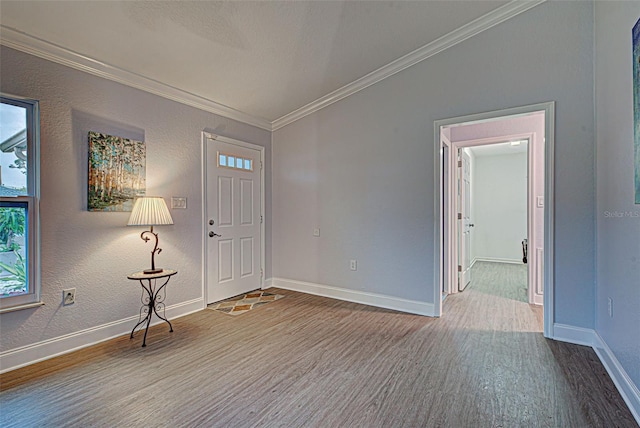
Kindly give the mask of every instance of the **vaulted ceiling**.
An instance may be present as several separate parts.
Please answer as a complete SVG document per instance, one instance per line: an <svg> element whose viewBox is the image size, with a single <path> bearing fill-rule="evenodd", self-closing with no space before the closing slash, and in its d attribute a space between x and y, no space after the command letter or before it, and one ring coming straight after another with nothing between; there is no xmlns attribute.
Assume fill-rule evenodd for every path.
<svg viewBox="0 0 640 428"><path fill-rule="evenodd" d="M14 47L9 40L46 47L106 69L126 73L130 79L144 79L152 85L163 85L255 119L259 123L271 124L345 87L415 51L445 38L512 5L504 1L136 1L15 1L1 0L0 5L3 44Z"/></svg>

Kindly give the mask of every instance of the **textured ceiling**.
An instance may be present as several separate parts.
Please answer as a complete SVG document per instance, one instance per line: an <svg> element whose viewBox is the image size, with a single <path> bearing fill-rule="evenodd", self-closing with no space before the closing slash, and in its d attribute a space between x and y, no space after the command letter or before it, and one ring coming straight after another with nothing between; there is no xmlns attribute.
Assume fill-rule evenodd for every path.
<svg viewBox="0 0 640 428"><path fill-rule="evenodd" d="M257 117L273 121L350 83L412 51L433 41L503 5L506 1L144 1L15 1L1 0L0 5L0 24L46 41L93 59L154 80Z"/></svg>

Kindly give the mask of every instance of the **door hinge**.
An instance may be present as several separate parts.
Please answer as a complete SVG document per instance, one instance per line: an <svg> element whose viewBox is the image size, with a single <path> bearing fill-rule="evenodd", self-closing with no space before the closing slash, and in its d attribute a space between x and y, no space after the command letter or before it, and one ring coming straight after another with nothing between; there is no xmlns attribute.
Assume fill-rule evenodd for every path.
<svg viewBox="0 0 640 428"><path fill-rule="evenodd" d="M261 214L260 219L260 224L264 223L263 222L263 217Z"/></svg>
<svg viewBox="0 0 640 428"><path fill-rule="evenodd" d="M462 167L462 160L459 160L458 163L458 167Z"/></svg>
<svg viewBox="0 0 640 428"><path fill-rule="evenodd" d="M260 168L262 171L263 167L263 163L264 162L260 161Z"/></svg>
<svg viewBox="0 0 640 428"><path fill-rule="evenodd" d="M263 275L263 270L261 267L260 272L260 276L262 279Z"/></svg>
<svg viewBox="0 0 640 428"><path fill-rule="evenodd" d="M462 266L460 265L458 265L458 272L462 272Z"/></svg>
<svg viewBox="0 0 640 428"><path fill-rule="evenodd" d="M458 213L458 217L457 215L458 220L461 220L462 218L462 213Z"/></svg>

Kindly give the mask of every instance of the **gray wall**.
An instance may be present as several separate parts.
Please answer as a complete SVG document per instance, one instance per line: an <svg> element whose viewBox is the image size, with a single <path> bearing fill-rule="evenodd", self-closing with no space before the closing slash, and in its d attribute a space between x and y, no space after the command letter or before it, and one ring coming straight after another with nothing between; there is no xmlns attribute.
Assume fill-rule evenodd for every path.
<svg viewBox="0 0 640 428"><path fill-rule="evenodd" d="M158 262L181 270L169 293L169 305L201 296L200 132L204 129L267 147L267 165L273 165L273 179L267 168L267 277L289 278L429 302L433 296L434 225L433 120L556 100L555 322L588 328L595 328L595 187L593 107L593 5L587 2L547 2L371 87L273 133L273 162L269 155L270 133L2 47L0 53L1 91L42 100L42 233L43 307L0 315L2 330L0 352L136 315L140 290L124 276L148 263L148 251L133 229L124 227L128 214L86 212L86 131L90 129L133 137L143 136L147 144L148 193L189 197L189 210L173 212L175 224L160 230L164 250ZM630 91L618 74L630 72L630 27L618 23L637 20L635 8L631 2L612 15L610 7L598 4L598 37L598 111L612 110L598 115L600 154L598 166L598 329L638 384L638 338L629 338L624 327L638 324L638 315L626 306L638 301L638 269L637 222L604 218L604 208L634 208L621 193L629 179L630 136L620 134L619 121L630 120ZM602 296L614 294L616 315L611 321L603 318ZM77 286L77 304L60 307L62 287ZM348 259L359 259L358 272L349 272ZM314 227L321 227L321 238L312 237Z"/></svg>
<svg viewBox="0 0 640 428"><path fill-rule="evenodd" d="M188 210L172 210L174 226L157 227L163 252L156 257L159 266L176 268L180 272L170 283L167 304L172 305L201 297L201 131L206 130L266 147L266 161L270 165L270 132L236 122L7 48L1 47L1 92L41 100L41 207L42 297L45 307L1 314L2 337L0 343L0 352L138 315L141 291L138 284L126 279L126 275L149 265L150 248L139 239L140 228L125 227L129 213L103 213L86 211L87 194L87 132L91 130L144 140L147 147L147 195L187 196ZM62 288L77 287L76 304L61 307ZM267 205L267 229L266 246L270 246L270 205ZM266 169L266 200L270 201L270 169ZM267 257L267 275L271 263Z"/></svg>
<svg viewBox="0 0 640 428"><path fill-rule="evenodd" d="M613 4L596 2L595 10L596 34L597 190L597 290L596 329L612 351L636 386L640 388L640 273L640 205L634 205L633 124L631 33L633 26L640 17L640 9L637 2L617 2ZM613 298L613 318L608 316L608 297Z"/></svg>
<svg viewBox="0 0 640 428"><path fill-rule="evenodd" d="M440 119L556 100L556 197L555 284L556 322L587 328L594 328L594 305L595 187L593 107L593 4L586 2L547 2L341 101L274 132L273 139L273 276L384 294L432 303L434 292L434 159L433 122ZM348 271L349 258L359 259L358 272ZM323 229L321 238L311 236L314 226Z"/></svg>
<svg viewBox="0 0 640 428"><path fill-rule="evenodd" d="M511 261L521 263L522 257L521 241L527 237L527 197L528 193L527 172L527 152L522 153L482 156L476 156L473 163L471 187L472 191L472 222L474 226L471 244L473 257L503 261Z"/></svg>

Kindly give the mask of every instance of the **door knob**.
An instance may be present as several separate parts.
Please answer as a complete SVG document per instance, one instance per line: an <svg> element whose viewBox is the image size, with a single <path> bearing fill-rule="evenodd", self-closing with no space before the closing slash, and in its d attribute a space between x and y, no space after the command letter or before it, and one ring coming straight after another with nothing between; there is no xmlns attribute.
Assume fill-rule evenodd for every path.
<svg viewBox="0 0 640 428"><path fill-rule="evenodd" d="M209 221L209 225L214 225L214 220L212 219L210 220Z"/></svg>
<svg viewBox="0 0 640 428"><path fill-rule="evenodd" d="M476 225L472 224L469 224L469 227L473 227Z"/></svg>
<svg viewBox="0 0 640 428"><path fill-rule="evenodd" d="M223 236L212 231L209 232L209 237L221 237Z"/></svg>

